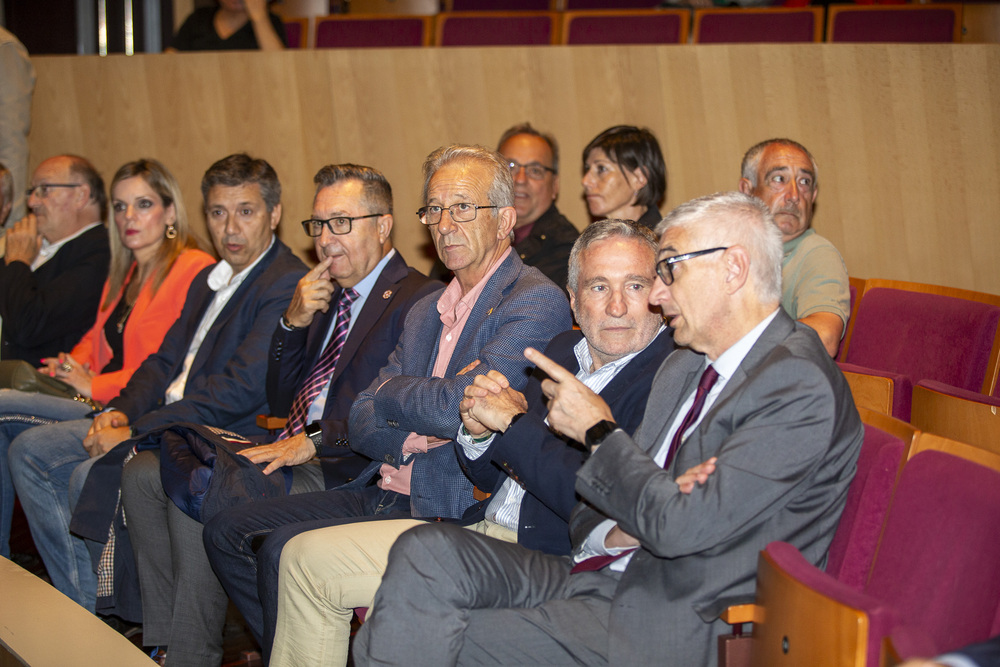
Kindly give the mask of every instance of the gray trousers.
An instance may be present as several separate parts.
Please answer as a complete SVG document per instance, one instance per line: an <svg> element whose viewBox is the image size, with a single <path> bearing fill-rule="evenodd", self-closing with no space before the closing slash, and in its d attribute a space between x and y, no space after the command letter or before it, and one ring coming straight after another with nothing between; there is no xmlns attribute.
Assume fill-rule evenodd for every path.
<svg viewBox="0 0 1000 667"><path fill-rule="evenodd" d="M207 558L202 539L203 525L182 512L165 494L160 479L159 453L149 451L139 453L125 466L122 477L122 501L137 564L143 611L143 638L146 645L167 647L167 664L188 667L218 667L223 657L222 643L228 599ZM307 465L296 471L292 492L311 490L317 481L311 473L317 472L319 488L323 488L320 467Z"/></svg>
<svg viewBox="0 0 1000 667"><path fill-rule="evenodd" d="M390 551L388 564L370 614L356 637L353 655L356 665L605 665L608 661L608 625L611 601L618 582L616 576L594 571L570 575L571 559L544 554L494 539L448 524L427 524L408 531L399 538Z"/></svg>

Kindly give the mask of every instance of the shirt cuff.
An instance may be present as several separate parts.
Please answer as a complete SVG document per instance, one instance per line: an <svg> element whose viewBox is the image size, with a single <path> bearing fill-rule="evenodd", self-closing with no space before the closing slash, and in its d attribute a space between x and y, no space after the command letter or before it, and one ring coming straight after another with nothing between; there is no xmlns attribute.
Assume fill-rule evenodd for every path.
<svg viewBox="0 0 1000 667"><path fill-rule="evenodd" d="M950 667L980 667L977 663L966 656L956 653L951 653L934 658L933 662Z"/></svg>
<svg viewBox="0 0 1000 667"><path fill-rule="evenodd" d="M474 442L472 436L468 434L464 428L460 426L456 440L461 446L466 457L471 460L475 460L482 456L489 448L494 439L496 434L491 435L487 440L479 442Z"/></svg>
<svg viewBox="0 0 1000 667"><path fill-rule="evenodd" d="M574 562L580 562L584 560L595 556L612 555L616 555L624 552L630 550L630 548L607 548L604 543L608 534L617 524L616 520L606 519L593 529L586 539L574 555Z"/></svg>

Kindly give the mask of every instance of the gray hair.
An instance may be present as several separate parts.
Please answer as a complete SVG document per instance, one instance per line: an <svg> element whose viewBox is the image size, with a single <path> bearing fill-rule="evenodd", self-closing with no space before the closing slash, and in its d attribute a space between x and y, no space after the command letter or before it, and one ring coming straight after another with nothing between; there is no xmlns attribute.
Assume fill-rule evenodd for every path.
<svg viewBox="0 0 1000 667"><path fill-rule="evenodd" d="M90 161L78 155L68 154L61 156L69 160L69 173L84 180L90 192L90 201L97 206L102 220L106 218L108 213L107 197L104 188L104 182L102 176Z"/></svg>
<svg viewBox="0 0 1000 667"><path fill-rule="evenodd" d="M797 149L804 153L810 161L812 166L814 184L818 184L818 166L810 151L801 144L793 140L785 138L772 138L759 143L750 148L744 155L741 165L741 176L750 182L751 188L757 188L757 178L762 152L770 145L779 145Z"/></svg>
<svg viewBox="0 0 1000 667"><path fill-rule="evenodd" d="M345 163L326 165L319 170L314 178L317 193L322 189L342 181L357 180L362 183L363 203L369 212L377 212L381 214L393 214L393 199L391 186L382 172L374 168L355 164Z"/></svg>
<svg viewBox="0 0 1000 667"><path fill-rule="evenodd" d="M722 192L688 201L671 211L659 224L655 231L661 236L666 230L675 228L683 230L699 243L699 247L691 250L740 245L749 253L756 294L762 303L780 302L781 296L781 275L783 252L781 234L768 207L757 198L738 192Z"/></svg>
<svg viewBox="0 0 1000 667"><path fill-rule="evenodd" d="M595 243L611 238L634 239L647 244L650 249L655 255L658 249L658 238L650 229L631 220L617 219L605 219L591 224L585 228L572 247L569 259L568 278L568 287L571 292L577 291L580 268L580 257L582 253Z"/></svg>
<svg viewBox="0 0 1000 667"><path fill-rule="evenodd" d="M549 146L552 156L552 167L555 173L558 174L559 168L559 149L557 141L552 134L542 132L536 129L528 122L524 122L513 126L507 129L500 138L497 145L497 151L499 152L504 144L514 136L523 135L535 136L541 139Z"/></svg>
<svg viewBox="0 0 1000 667"><path fill-rule="evenodd" d="M439 169L453 162L477 162L488 168L492 176L487 195L490 204L497 207L514 207L513 180L507 165L508 161L498 153L481 146L453 144L436 149L426 159L423 165L424 182L422 196L426 204L430 180Z"/></svg>

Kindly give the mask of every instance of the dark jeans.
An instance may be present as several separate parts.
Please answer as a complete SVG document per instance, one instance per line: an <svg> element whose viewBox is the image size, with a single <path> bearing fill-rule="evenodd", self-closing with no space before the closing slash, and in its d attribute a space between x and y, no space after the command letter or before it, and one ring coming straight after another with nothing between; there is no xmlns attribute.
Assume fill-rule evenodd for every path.
<svg viewBox="0 0 1000 667"><path fill-rule="evenodd" d="M205 525L203 533L205 548L213 569L230 598L241 612L264 651L265 663L269 656L276 625L278 590L278 570L281 551L287 541L305 531L348 523L387 519L410 518L409 497L390 491L385 491L373 485L359 490L333 490L300 494L242 505L219 513Z"/></svg>

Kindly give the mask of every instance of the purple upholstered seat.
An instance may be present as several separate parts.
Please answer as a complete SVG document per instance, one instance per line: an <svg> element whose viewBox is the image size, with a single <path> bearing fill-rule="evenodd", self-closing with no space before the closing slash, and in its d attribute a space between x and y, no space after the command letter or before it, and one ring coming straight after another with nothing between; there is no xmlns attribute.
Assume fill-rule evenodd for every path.
<svg viewBox="0 0 1000 667"><path fill-rule="evenodd" d="M440 46L492 46L515 45L547 45L552 43L555 26L555 14L550 12L472 12L460 13L440 13L437 18L437 30L436 43Z"/></svg>
<svg viewBox="0 0 1000 667"><path fill-rule="evenodd" d="M602 44L675 44L687 42L689 15L687 10L675 10L636 10L564 12L562 43L575 45Z"/></svg>
<svg viewBox="0 0 1000 667"><path fill-rule="evenodd" d="M547 11L553 9L550 0L452 0L450 10L458 12L479 11Z"/></svg>
<svg viewBox="0 0 1000 667"><path fill-rule="evenodd" d="M866 422L864 440L858 461L856 474L849 488L846 504L829 551L826 572L839 581L858 590L863 590L869 573L902 460L909 443Z"/></svg>
<svg viewBox="0 0 1000 667"><path fill-rule="evenodd" d="M779 8L766 7L762 8L739 7L726 8L696 9L694 16L694 43L797 43L822 41L823 7Z"/></svg>
<svg viewBox="0 0 1000 667"><path fill-rule="evenodd" d="M894 409L893 414L905 419L909 419L909 402L913 384L922 380L932 380L970 391L982 391L988 383L987 373L1000 322L1000 305L922 291L875 286L867 289L860 301L842 369L888 376L904 376L909 379L910 387L895 387L898 400L907 404L902 414Z"/></svg>
<svg viewBox="0 0 1000 667"><path fill-rule="evenodd" d="M862 611L868 617L867 664L876 666L883 638L904 637L909 648L901 657L911 657L910 651L918 650L932 655L985 639L1000 632L1000 566L1000 472L957 456L938 451L922 451L903 466L869 581L861 592L812 567L790 544L772 543L766 549L767 558L780 571L823 598ZM761 639L781 635L782 620L765 608ZM822 632L828 637L841 633L860 633L856 622L850 627L825 627ZM789 636L789 643L808 656L809 647Z"/></svg>
<svg viewBox="0 0 1000 667"><path fill-rule="evenodd" d="M286 43L290 49L298 49L306 47L306 37L308 29L308 19L291 19L287 18L283 20L286 39Z"/></svg>
<svg viewBox="0 0 1000 667"><path fill-rule="evenodd" d="M837 6L832 4L829 8L827 35L827 42L919 43L956 42L960 39L962 5Z"/></svg>
<svg viewBox="0 0 1000 667"><path fill-rule="evenodd" d="M568 11L599 9L610 9L614 10L625 9L648 9L656 7L659 3L655 0L565 0L563 10Z"/></svg>
<svg viewBox="0 0 1000 667"><path fill-rule="evenodd" d="M315 44L316 48L356 48L421 46L429 44L431 18L421 16L340 15L317 18Z"/></svg>

